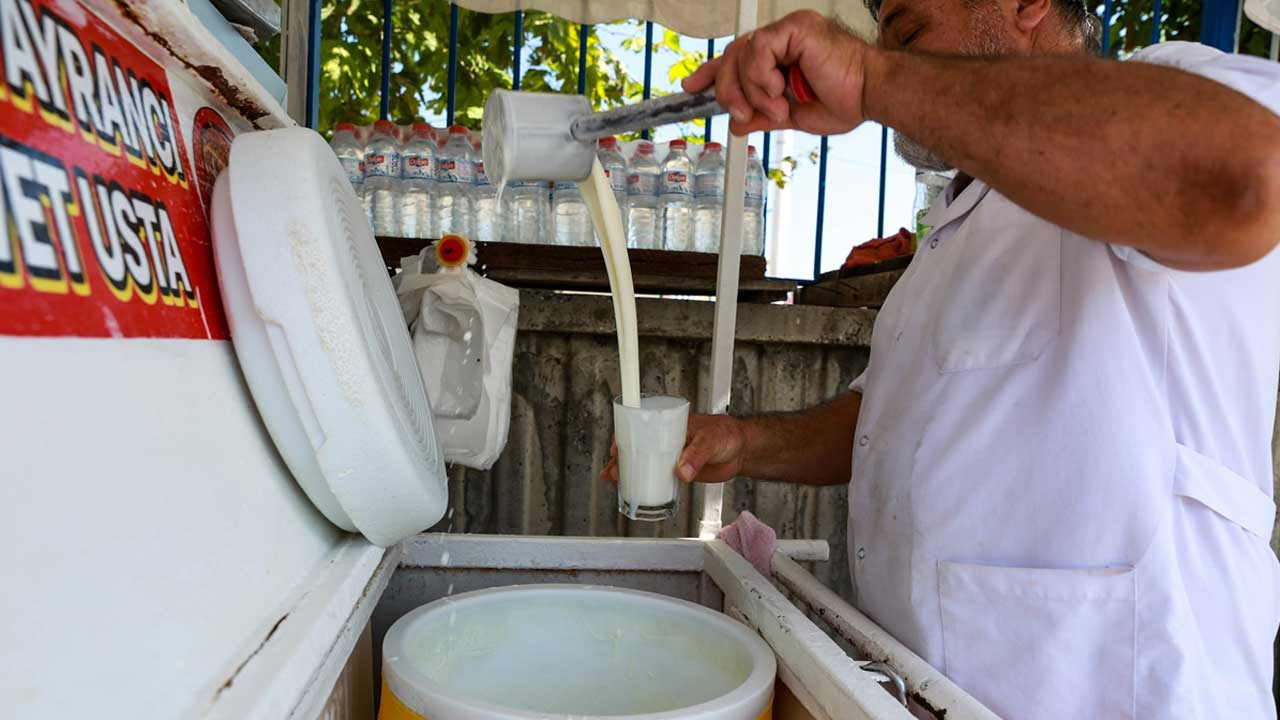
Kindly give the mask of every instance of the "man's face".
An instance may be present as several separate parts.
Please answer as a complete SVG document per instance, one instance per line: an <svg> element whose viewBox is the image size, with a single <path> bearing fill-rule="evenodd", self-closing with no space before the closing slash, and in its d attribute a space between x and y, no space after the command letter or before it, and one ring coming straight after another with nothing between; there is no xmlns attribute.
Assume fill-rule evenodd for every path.
<svg viewBox="0 0 1280 720"><path fill-rule="evenodd" d="M881 48L930 54L984 56L1010 54L1019 50L999 0L884 0L880 8L878 42ZM924 170L950 171L951 165L917 142L895 130L894 137L895 152L907 163Z"/></svg>
<svg viewBox="0 0 1280 720"><path fill-rule="evenodd" d="M883 0L879 17L878 45L886 49L945 55L1001 55L1018 51L1017 44L1010 26L1011 18L1005 15L1001 0Z"/></svg>

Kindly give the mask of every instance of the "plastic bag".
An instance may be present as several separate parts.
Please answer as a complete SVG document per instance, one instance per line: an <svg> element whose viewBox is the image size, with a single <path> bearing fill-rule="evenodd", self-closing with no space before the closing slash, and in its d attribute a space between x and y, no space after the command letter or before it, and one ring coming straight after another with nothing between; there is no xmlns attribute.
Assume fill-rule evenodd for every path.
<svg viewBox="0 0 1280 720"><path fill-rule="evenodd" d="M481 470L491 467L505 446L509 428L511 401L511 375L519 302L518 291L482 277L457 259L458 250L450 245L452 267L441 263L439 248L427 247L420 255L404 259L395 283L401 307L411 332L416 360L428 391L436 428L446 460ZM466 242L452 236L440 242ZM469 257L469 248L463 248L463 261Z"/></svg>

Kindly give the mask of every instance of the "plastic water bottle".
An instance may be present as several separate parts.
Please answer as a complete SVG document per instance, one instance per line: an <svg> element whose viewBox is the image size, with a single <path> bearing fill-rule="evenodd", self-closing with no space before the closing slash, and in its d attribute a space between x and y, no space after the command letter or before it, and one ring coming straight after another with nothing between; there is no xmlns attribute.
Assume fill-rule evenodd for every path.
<svg viewBox="0 0 1280 720"><path fill-rule="evenodd" d="M627 176L627 205L626 216L628 247L640 249L661 249L662 241L658 226L658 190L660 170L654 154L653 142L640 141L632 158Z"/></svg>
<svg viewBox="0 0 1280 720"><path fill-rule="evenodd" d="M552 193L552 203L554 244L569 246L589 246L593 241L591 218L577 183L560 181L553 184Z"/></svg>
<svg viewBox="0 0 1280 720"><path fill-rule="evenodd" d="M509 183L504 190L502 201L504 210L503 238L505 242L530 244L550 243L551 239L550 222L550 185L544 181L519 181Z"/></svg>
<svg viewBox="0 0 1280 720"><path fill-rule="evenodd" d="M621 215L624 231L626 233L628 222L628 174L627 161L620 151L617 137L610 136L600 139L598 149L598 158L607 176ZM598 234L595 243L599 244Z"/></svg>
<svg viewBox="0 0 1280 720"><path fill-rule="evenodd" d="M404 147L402 154L402 177L400 223L401 231L404 237L425 239L439 237L433 226L435 183L436 146L431 127L424 123L414 123L409 141Z"/></svg>
<svg viewBox="0 0 1280 720"><path fill-rule="evenodd" d="M694 172L694 182L693 249L698 252L717 252L719 248L724 195L724 163L721 144L711 141L705 145Z"/></svg>
<svg viewBox="0 0 1280 720"><path fill-rule="evenodd" d="M749 146L746 171L743 226L743 254L759 256L764 253L764 203L765 171L758 157L755 146Z"/></svg>
<svg viewBox="0 0 1280 720"><path fill-rule="evenodd" d="M659 195L659 214L663 248L668 250L693 251L692 197L691 184L692 164L686 153L687 142L681 138L671 141L669 151L660 168Z"/></svg>
<svg viewBox="0 0 1280 720"><path fill-rule="evenodd" d="M470 239L474 237L471 226L471 196L474 170L471 155L471 146L467 129L459 124L449 127L447 139L437 152L436 230L442 236L451 232Z"/></svg>
<svg viewBox="0 0 1280 720"><path fill-rule="evenodd" d="M480 242L492 242L498 239L498 232L495 224L497 220L497 206L496 189L490 182L485 171L481 143L478 139L472 145L472 153L474 184L472 192L472 225L476 240Z"/></svg>
<svg viewBox="0 0 1280 720"><path fill-rule="evenodd" d="M363 196L364 172L364 148L355 136L355 126L350 123L337 123L331 146L358 197Z"/></svg>
<svg viewBox="0 0 1280 720"><path fill-rule="evenodd" d="M395 136L396 126L388 120L377 120L365 152L365 192L370 199L371 219L375 236L399 236L399 227L397 212L400 206L401 162L401 146Z"/></svg>

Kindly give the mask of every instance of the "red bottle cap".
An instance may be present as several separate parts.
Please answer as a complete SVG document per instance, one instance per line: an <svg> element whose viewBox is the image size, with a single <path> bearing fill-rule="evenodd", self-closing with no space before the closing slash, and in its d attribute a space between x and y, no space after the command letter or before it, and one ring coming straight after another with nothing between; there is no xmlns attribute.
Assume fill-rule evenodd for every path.
<svg viewBox="0 0 1280 720"><path fill-rule="evenodd" d="M685 149L687 146L687 142L683 139L675 139L669 143L670 148L674 148Z"/></svg>
<svg viewBox="0 0 1280 720"><path fill-rule="evenodd" d="M436 254L440 264L446 267L457 267L466 263L469 252L469 242L458 234L446 234L435 246Z"/></svg>

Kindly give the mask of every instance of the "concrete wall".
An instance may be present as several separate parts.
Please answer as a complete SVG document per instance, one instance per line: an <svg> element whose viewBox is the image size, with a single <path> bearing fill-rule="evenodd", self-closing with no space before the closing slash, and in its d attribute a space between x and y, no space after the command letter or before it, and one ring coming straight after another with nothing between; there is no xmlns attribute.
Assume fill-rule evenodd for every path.
<svg viewBox="0 0 1280 720"><path fill-rule="evenodd" d="M609 297L523 292L514 366L514 396L510 438L503 456L489 473L456 468L450 474L451 515L436 529L456 532L610 536L688 537L696 534L696 489L686 487L678 517L661 524L629 522L616 513L616 491L597 478L609 452L612 428L611 401L620 391L612 306ZM740 306L731 413L791 411L810 407L841 392L866 365L874 311L833 308L744 304ZM709 359L713 304L702 301L640 299L642 390L684 396L701 403L709 387ZM845 553L846 487L814 488L739 478L726 489L725 521L747 508L778 530L782 538L827 538L832 548L831 561L813 568L818 577L847 596L850 589Z"/></svg>

